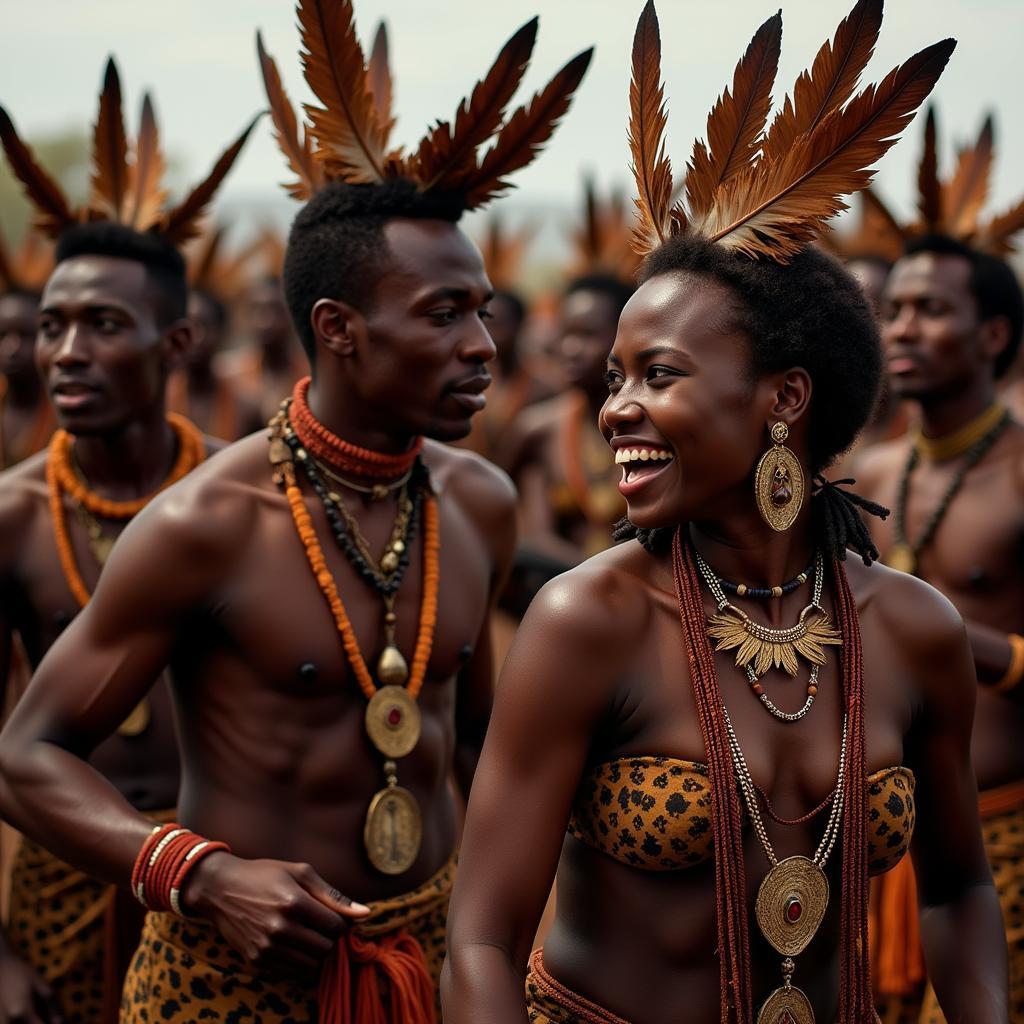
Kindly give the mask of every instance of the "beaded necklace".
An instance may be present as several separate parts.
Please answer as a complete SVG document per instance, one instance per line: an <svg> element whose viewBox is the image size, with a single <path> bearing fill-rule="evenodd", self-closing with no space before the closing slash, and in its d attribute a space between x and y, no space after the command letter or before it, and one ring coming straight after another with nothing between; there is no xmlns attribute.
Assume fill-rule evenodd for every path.
<svg viewBox="0 0 1024 1024"><path fill-rule="evenodd" d="M367 702L364 724L370 741L384 757L385 787L371 799L364 828L364 843L370 863L384 874L399 874L409 869L418 857L422 835L422 816L415 796L398 784L396 760L409 754L417 745L422 725L416 701L425 679L437 623L440 539L438 506L421 463L409 467L418 486L408 509L399 511L398 521L405 518L404 540L397 540L398 524L379 566L375 565L361 536L346 528L346 516L340 498L327 490L292 420L295 399L286 400L270 424L270 458L275 483L284 489L294 524L314 576L332 614L349 665ZM296 477L296 465L300 465L322 503L339 546L349 556L360 575L385 599L385 648L377 665L378 687L364 658L334 578L327 564ZM410 669L395 644L394 598L408 562L409 544L418 509L423 519L423 585L418 632ZM322 442L326 429L320 434L306 433ZM355 523L349 512L348 527ZM365 469L351 470L365 475ZM390 554L396 557L384 564Z"/></svg>
<svg viewBox="0 0 1024 1024"><path fill-rule="evenodd" d="M64 501L65 494L72 500L88 534L90 549L102 568L113 542L103 532L95 517L119 520L129 520L158 494L182 478L204 460L205 445L202 433L187 419L169 412L166 419L177 437L178 453L171 472L157 490L142 498L131 501L114 501L95 494L75 471L73 460L73 435L58 429L52 437L47 454L45 469L49 506L59 561L67 585L80 607L84 608L91 596L82 577L75 559L66 520ZM146 730L151 717L148 700L144 697L117 730L123 736L135 736Z"/></svg>

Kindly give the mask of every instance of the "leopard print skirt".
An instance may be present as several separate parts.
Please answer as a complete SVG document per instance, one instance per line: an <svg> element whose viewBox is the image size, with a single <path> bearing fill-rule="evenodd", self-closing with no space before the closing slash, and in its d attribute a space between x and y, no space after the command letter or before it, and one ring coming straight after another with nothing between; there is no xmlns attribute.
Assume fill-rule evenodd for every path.
<svg viewBox="0 0 1024 1024"><path fill-rule="evenodd" d="M152 912L146 918L141 941L125 982L121 1006L120 1024L195 1024L199 1022L244 1022L248 1024L315 1024L319 1018L317 995L319 980L317 974L257 972L207 922ZM362 938L376 941L404 930L422 949L433 984L435 1015L440 1021L439 982L446 949L446 924L448 904L455 875L455 856L434 876L413 892L389 900L370 903L372 914L355 928ZM382 999L387 999L387 981L381 978Z"/></svg>

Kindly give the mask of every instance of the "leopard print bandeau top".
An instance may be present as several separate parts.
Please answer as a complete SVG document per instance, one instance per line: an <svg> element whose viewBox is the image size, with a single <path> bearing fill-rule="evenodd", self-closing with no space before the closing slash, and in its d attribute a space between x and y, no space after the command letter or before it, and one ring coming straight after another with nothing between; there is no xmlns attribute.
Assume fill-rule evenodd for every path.
<svg viewBox="0 0 1024 1024"><path fill-rule="evenodd" d="M711 791L706 765L664 757L632 757L598 764L586 774L575 798L568 830L571 835L621 862L640 869L656 871L677 870L700 864L712 858ZM893 868L908 850L915 823L915 777L909 768L891 767L868 776L868 857L870 874L881 874Z"/></svg>

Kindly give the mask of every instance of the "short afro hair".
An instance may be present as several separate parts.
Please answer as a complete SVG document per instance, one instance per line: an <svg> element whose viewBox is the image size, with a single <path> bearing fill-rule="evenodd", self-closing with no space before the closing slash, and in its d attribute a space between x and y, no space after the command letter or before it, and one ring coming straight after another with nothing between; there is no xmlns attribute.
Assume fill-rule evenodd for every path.
<svg viewBox="0 0 1024 1024"><path fill-rule="evenodd" d="M712 280L729 289L734 298L733 324L748 337L751 351L751 378L795 367L805 368L813 383L808 436L811 473L820 472L850 447L874 410L881 385L883 361L877 322L857 282L831 257L811 246L804 248L787 266L768 259L754 260L700 237L685 235L668 241L649 256L641 270L642 282L664 274L688 274Z"/></svg>
<svg viewBox="0 0 1024 1024"><path fill-rule="evenodd" d="M457 223L465 209L464 196L452 193L421 193L411 180L399 178L376 184L351 185L336 181L322 188L297 216L290 231L284 264L283 281L286 302L300 340L312 366L315 360L315 339L311 321L312 308L322 297L341 301L364 312L372 311L376 284L390 266L391 255L384 232L385 225L392 219L425 219Z"/></svg>
<svg viewBox="0 0 1024 1024"><path fill-rule="evenodd" d="M155 232L140 232L120 223L98 221L71 226L62 233L57 243L54 261L58 264L74 257L92 255L124 259L142 264L145 269L148 286L153 295L158 326L162 328L187 315L187 298L188 292L185 261L179 251L167 240Z"/></svg>
<svg viewBox="0 0 1024 1024"><path fill-rule="evenodd" d="M617 319L635 291L634 286L613 275L604 273L590 273L573 278L566 287L565 292L566 297L578 292L590 292L605 296L611 303L613 314Z"/></svg>
<svg viewBox="0 0 1024 1024"><path fill-rule="evenodd" d="M905 255L910 256L921 253L955 256L964 259L970 266L968 287L975 301L980 322L1004 316L1010 325L1010 340L994 362L994 375L996 379L1003 377L1013 363L1019 350L1024 329L1024 297L1016 275L1007 263L995 256L979 251L964 243L943 234L929 234L910 240L905 247Z"/></svg>

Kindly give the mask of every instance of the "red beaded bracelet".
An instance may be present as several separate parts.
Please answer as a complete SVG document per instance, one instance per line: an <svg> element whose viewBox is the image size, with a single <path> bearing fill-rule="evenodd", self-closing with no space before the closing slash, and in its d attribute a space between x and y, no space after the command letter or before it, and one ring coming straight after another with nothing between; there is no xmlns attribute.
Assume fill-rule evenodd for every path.
<svg viewBox="0 0 1024 1024"><path fill-rule="evenodd" d="M190 871L207 855L219 850L230 852L229 846L222 842L211 842L175 822L154 829L147 838L139 852L132 870L131 885L133 895L149 910L156 912L171 911L184 917L180 905L180 892Z"/></svg>

